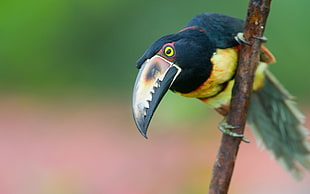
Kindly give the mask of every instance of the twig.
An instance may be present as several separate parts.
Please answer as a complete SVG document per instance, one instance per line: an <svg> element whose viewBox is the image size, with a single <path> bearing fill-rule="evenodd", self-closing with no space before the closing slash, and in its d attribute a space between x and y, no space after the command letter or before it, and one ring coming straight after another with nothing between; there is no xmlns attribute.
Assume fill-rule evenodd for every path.
<svg viewBox="0 0 310 194"><path fill-rule="evenodd" d="M227 116L227 123L233 126L239 126L239 128L233 131L239 134L243 134L246 121L247 110L253 83L254 75L259 59L261 40L252 37L262 37L269 12L271 0L250 0L246 22L245 21L244 34L245 40L252 45L243 44L240 52L238 68L235 78L235 82L232 94L232 98L230 106L230 110ZM210 184L209 193L212 194L218 194L227 193L232 175L241 138L235 138L223 134L221 143L213 169L213 176Z"/></svg>

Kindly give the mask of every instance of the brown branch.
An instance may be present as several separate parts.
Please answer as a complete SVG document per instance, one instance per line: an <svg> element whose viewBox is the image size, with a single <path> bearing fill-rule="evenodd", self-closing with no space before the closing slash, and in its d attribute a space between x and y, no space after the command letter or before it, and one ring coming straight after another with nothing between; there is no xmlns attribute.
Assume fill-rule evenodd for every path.
<svg viewBox="0 0 310 194"><path fill-rule="evenodd" d="M253 45L251 46L243 44L240 52L238 68L235 78L235 82L232 94L232 98L229 112L227 116L227 123L233 126L239 126L239 128L233 131L239 134L243 134L247 115L247 109L253 84L254 75L259 59L261 43L259 39L252 37L262 37L269 12L271 0L250 0L246 22L245 21L244 34L245 40ZM223 134L221 143L213 169L213 176L210 184L209 193L212 194L218 194L227 193L232 175L241 138L235 138Z"/></svg>

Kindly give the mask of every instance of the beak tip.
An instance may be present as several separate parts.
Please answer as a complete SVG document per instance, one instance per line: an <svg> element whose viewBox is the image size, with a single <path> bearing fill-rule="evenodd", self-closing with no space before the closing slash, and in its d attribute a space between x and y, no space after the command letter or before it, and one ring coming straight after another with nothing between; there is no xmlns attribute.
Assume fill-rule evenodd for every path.
<svg viewBox="0 0 310 194"><path fill-rule="evenodd" d="M139 131L144 138L147 139L148 139L147 134L146 135L147 131L147 130L143 128L138 127Z"/></svg>
<svg viewBox="0 0 310 194"><path fill-rule="evenodd" d="M140 115L138 116L137 117L134 113L134 120L137 127L140 133L144 138L148 139L146 132L147 134L147 128L148 124L145 123L147 123L145 119L141 119Z"/></svg>
<svg viewBox="0 0 310 194"><path fill-rule="evenodd" d="M145 139L149 139L148 138L146 134L142 134Z"/></svg>

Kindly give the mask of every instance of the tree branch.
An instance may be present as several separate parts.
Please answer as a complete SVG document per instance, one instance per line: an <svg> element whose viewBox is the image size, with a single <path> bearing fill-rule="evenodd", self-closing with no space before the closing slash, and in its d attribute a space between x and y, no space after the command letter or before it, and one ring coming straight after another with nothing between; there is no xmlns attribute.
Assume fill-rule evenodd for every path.
<svg viewBox="0 0 310 194"><path fill-rule="evenodd" d="M261 44L261 41L254 37L263 37L265 26L269 12L271 0L250 0L247 16L244 29L244 39L252 45L243 44L240 51L238 69L235 78L235 83L233 88L231 104L230 105L230 110L227 116L227 123L233 126L239 126L239 128L233 131L239 134L243 134L247 115L247 109L253 84L255 70L259 61L259 57ZM223 134L221 143L213 169L213 174L209 190L209 194L218 194L227 193L232 175L241 139L229 136Z"/></svg>

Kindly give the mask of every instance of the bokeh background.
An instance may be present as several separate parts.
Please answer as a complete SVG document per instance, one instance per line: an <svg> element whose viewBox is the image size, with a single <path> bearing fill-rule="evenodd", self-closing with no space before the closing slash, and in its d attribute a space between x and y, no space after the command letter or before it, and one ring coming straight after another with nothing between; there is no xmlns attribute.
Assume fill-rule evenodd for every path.
<svg viewBox="0 0 310 194"><path fill-rule="evenodd" d="M222 134L215 128L221 117L197 100L183 98L170 92L162 102L150 126L149 140L145 140L138 132L131 117L131 94L137 70L134 63L152 42L161 36L179 31L195 14L206 12L217 12L245 18L249 0L230 1L206 0L183 1L175 0L165 1L161 0L151 1L133 0L129 1L111 0L37 0L23 1L12 0L0 2L0 154L0 193L8 194L158 194L207 193L213 164ZM278 78L296 97L303 112L310 118L310 86L309 45L310 41L309 10L310 2L306 0L290 1L273 1L265 34L269 39L267 46L277 58L277 63L270 66L272 71ZM310 193L310 176L307 172L304 180L297 182L274 161L267 152L257 147L251 133L248 128L245 135L253 141L249 144L242 144L240 150L231 186L231 193ZM310 122L306 120L306 124L310 129Z"/></svg>

